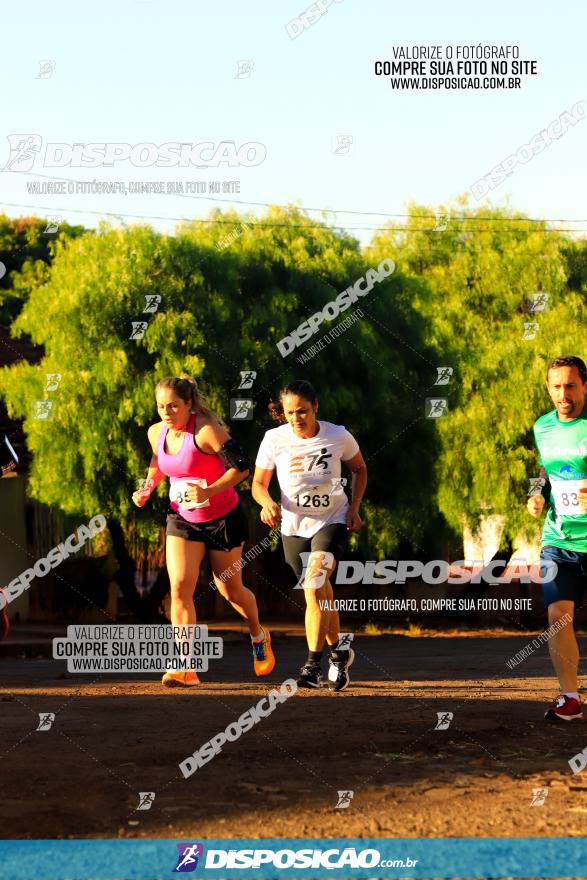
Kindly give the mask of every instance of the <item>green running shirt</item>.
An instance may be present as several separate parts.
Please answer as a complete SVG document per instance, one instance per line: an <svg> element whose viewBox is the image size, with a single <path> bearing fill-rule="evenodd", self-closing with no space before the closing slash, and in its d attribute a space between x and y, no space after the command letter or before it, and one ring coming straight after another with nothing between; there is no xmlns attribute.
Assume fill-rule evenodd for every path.
<svg viewBox="0 0 587 880"><path fill-rule="evenodd" d="M534 434L541 464L546 470L551 486L551 496L542 534L541 546L550 545L577 552L587 552L587 515L580 512L577 494L580 487L587 486L587 402L579 417L570 421L560 421L556 409L542 416L534 424Z"/></svg>

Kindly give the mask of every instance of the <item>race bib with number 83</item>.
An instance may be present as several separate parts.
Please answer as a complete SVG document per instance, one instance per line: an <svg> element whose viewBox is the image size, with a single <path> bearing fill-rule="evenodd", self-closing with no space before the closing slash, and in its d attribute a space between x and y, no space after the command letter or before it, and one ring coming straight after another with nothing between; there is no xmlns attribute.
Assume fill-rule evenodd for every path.
<svg viewBox="0 0 587 880"><path fill-rule="evenodd" d="M570 516L574 516L585 515L579 504L579 489L587 487L587 480L556 480L551 482L551 487L556 511L559 515Z"/></svg>

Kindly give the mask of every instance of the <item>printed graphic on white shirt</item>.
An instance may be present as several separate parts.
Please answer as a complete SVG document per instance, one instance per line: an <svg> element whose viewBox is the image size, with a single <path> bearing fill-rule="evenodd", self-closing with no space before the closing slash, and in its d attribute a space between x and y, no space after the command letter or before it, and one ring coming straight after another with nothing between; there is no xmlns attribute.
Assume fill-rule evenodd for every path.
<svg viewBox="0 0 587 880"><path fill-rule="evenodd" d="M341 462L351 459L359 450L358 444L351 434L342 426L320 421L319 433L313 438L298 438L289 424L268 431L262 441L256 463L260 468L276 470L281 492L282 518L282 534L311 537L324 525L334 522L345 522L348 509L348 499L343 487L347 484L347 478L341 477Z"/></svg>

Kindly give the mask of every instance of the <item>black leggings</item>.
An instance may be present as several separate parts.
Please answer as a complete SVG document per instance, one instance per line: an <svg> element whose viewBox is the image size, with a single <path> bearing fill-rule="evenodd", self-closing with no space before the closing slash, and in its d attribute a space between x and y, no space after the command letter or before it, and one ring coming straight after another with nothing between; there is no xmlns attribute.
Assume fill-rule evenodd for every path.
<svg viewBox="0 0 587 880"><path fill-rule="evenodd" d="M348 544L349 534L345 523L333 523L324 526L310 538L299 536L290 536L282 535L282 540L285 559L288 565L292 568L298 579L302 576L304 566L299 553L317 551L328 551L332 553L337 563L340 560Z"/></svg>

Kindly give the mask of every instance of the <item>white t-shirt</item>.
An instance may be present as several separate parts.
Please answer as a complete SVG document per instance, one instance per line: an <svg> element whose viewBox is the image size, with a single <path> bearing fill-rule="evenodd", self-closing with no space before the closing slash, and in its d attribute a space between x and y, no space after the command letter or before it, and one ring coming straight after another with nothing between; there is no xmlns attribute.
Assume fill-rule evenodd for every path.
<svg viewBox="0 0 587 880"><path fill-rule="evenodd" d="M341 479L341 461L347 461L357 454L359 447L354 437L342 426L319 420L319 433L311 438L299 438L289 423L267 431L260 446L256 461L258 467L268 470L276 469L281 492L282 519L281 528L282 534L311 537L325 525L332 523L345 523L349 504Z"/></svg>

